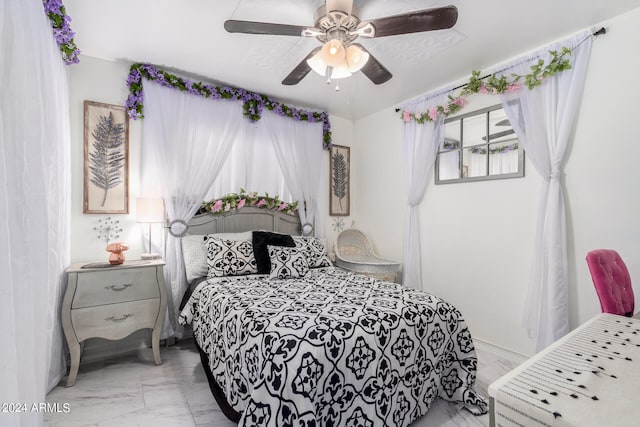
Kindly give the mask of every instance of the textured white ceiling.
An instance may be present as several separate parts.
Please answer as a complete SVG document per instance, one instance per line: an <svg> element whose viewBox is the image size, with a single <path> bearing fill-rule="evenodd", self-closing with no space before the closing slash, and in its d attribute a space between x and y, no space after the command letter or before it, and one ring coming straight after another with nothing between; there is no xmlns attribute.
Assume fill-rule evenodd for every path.
<svg viewBox="0 0 640 427"><path fill-rule="evenodd" d="M150 63L182 72L186 75L256 91L293 104L320 109L350 119L357 119L468 76L473 69L482 69L580 30L594 26L612 17L640 6L640 0L603 1L599 0L449 0L355 0L361 19L365 20L451 4L458 6L459 20L452 29L432 32L359 40L372 54L390 70L394 77L386 83L376 86L360 73L339 81L340 91L336 92L333 85L326 85L323 77L311 73L296 86L283 86L280 82L319 42L312 38L264 35L228 34L223 27L224 20L234 19L313 26L315 11L323 2L316 0L65 0L82 54L103 59Z"/></svg>

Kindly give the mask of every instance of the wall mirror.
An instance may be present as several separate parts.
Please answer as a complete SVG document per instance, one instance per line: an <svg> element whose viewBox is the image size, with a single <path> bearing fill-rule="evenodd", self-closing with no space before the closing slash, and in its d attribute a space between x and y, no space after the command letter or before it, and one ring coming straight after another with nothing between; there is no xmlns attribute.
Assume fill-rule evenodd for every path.
<svg viewBox="0 0 640 427"><path fill-rule="evenodd" d="M524 177L524 152L512 127L502 107L498 105L445 120L444 135L444 140L439 150L435 166L435 185L443 184L509 178Z"/></svg>

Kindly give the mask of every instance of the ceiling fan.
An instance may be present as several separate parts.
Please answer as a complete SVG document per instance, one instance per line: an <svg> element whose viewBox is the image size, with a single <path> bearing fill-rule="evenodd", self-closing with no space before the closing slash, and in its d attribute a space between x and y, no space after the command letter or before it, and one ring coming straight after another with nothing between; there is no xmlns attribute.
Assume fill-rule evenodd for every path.
<svg viewBox="0 0 640 427"><path fill-rule="evenodd" d="M360 44L354 42L359 38L374 38L451 28L456 23L458 15L457 8L453 5L416 11L367 21L361 21L352 0L326 0L326 4L317 10L315 23L313 27L283 24L236 20L226 20L223 27L230 33L316 37L323 45L312 50L281 82L285 85L294 85L300 82L312 69L321 75L327 77L327 84L333 79L348 77L360 69L374 84L381 84L391 79L392 74Z"/></svg>

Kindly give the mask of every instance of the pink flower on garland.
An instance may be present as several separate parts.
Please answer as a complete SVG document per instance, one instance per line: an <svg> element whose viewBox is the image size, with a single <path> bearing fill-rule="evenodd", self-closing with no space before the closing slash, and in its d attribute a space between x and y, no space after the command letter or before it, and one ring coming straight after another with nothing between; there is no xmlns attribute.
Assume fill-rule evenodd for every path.
<svg viewBox="0 0 640 427"><path fill-rule="evenodd" d="M485 85L481 85L478 90L479 93L484 94L488 94L489 92L489 90L487 86Z"/></svg>
<svg viewBox="0 0 640 427"><path fill-rule="evenodd" d="M407 111L404 111L403 114L403 120L406 122L410 122L412 118L411 116L411 112Z"/></svg>
<svg viewBox="0 0 640 427"><path fill-rule="evenodd" d="M428 114L429 118L434 121L436 120L438 116L438 112L437 107L433 107L429 109Z"/></svg>
<svg viewBox="0 0 640 427"><path fill-rule="evenodd" d="M239 209L245 206L246 200L244 199L240 199L237 204L237 207L235 208Z"/></svg>
<svg viewBox="0 0 640 427"><path fill-rule="evenodd" d="M513 93L518 92L521 88L521 86L517 83L514 82L514 83L509 84L507 87L507 92Z"/></svg>
<svg viewBox="0 0 640 427"><path fill-rule="evenodd" d="M280 204L277 210L280 211L281 211L287 208L288 206L288 204L284 202Z"/></svg>
<svg viewBox="0 0 640 427"><path fill-rule="evenodd" d="M260 199L256 205L258 207L260 207L265 205L268 203L264 200L266 199L261 199L261 201Z"/></svg>
<svg viewBox="0 0 640 427"><path fill-rule="evenodd" d="M222 200L218 200L213 204L212 208L212 212L217 212L221 211L223 203Z"/></svg>
<svg viewBox="0 0 640 427"><path fill-rule="evenodd" d="M453 100L453 104L457 106L464 107L467 103L467 102L464 98L458 97Z"/></svg>

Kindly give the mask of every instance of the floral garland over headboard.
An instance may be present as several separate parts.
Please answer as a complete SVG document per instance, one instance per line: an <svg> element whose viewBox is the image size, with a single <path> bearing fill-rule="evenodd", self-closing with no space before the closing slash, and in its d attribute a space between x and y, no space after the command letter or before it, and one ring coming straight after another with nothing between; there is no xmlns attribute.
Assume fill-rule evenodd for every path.
<svg viewBox="0 0 640 427"><path fill-rule="evenodd" d="M245 189L241 189L239 193L229 193L219 198L208 201L204 201L201 206L199 213L203 213L210 212L214 214L221 214L248 206L280 211L292 215L294 214L298 207L298 201L288 203L283 201L277 196L271 196L267 193L260 195L256 192L247 193Z"/></svg>
<svg viewBox="0 0 640 427"><path fill-rule="evenodd" d="M318 112L291 107L261 94L243 89L192 81L175 75L149 64L138 64L131 65L126 82L130 93L125 104L131 119L143 118L143 98L142 77L166 87L188 92L192 94L214 99L238 100L243 102L244 115L253 122L260 120L264 108L274 112L279 115L301 121L316 122L323 122L323 144L325 149L329 149L331 145L331 128L327 112Z"/></svg>

